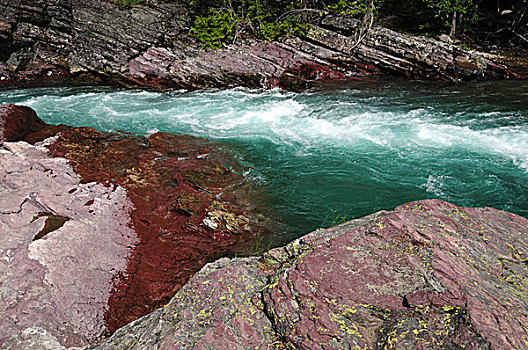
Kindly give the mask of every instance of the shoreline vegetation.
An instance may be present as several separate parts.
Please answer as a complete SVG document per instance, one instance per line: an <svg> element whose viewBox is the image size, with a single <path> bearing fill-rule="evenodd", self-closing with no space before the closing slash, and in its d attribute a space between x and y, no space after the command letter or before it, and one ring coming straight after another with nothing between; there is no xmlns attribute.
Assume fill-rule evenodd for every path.
<svg viewBox="0 0 528 350"><path fill-rule="evenodd" d="M282 39L291 36L304 36L312 24L317 25L327 16L348 17L360 19L362 24L357 30L358 43L375 22L393 30L434 37L464 45L476 44L482 47L489 45L503 47L509 45L519 47L528 44L526 15L527 9L526 1L522 0L502 2L498 1L450 0L435 1L429 0L408 0L404 1L384 0L347 0L331 1L305 0L289 1L243 0L245 1L225 0L214 5L205 1L194 0L188 4L195 7L198 13L189 34L203 44L204 48L214 49L236 41L239 36L246 35L269 40ZM139 0L129 0L137 4Z"/></svg>

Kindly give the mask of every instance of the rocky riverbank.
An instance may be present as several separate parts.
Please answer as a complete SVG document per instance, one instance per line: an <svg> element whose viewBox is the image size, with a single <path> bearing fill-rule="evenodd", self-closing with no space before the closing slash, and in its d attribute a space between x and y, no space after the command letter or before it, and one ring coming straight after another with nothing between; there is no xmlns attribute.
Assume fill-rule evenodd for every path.
<svg viewBox="0 0 528 350"><path fill-rule="evenodd" d="M29 326L45 327L65 346L92 344L124 325L164 305L185 282L205 264L231 252L236 243L248 239L263 226L251 206L251 190L246 186L244 178L233 171L238 165L219 146L197 138L158 133L147 138L121 134L102 133L93 129L46 125L30 108L12 105L1 105L0 110L0 230L2 237L0 270L0 343Z"/></svg>
<svg viewBox="0 0 528 350"><path fill-rule="evenodd" d="M128 86L195 88L240 86L253 87L267 87L278 86L294 90L302 89L316 81L361 79L368 76L388 74L420 79L433 79L451 81L474 79L500 79L522 77L513 70L478 53L466 50L451 44L429 38L402 34L380 27L373 27L361 44L354 48L353 32L359 26L356 20L331 17L325 18L312 28L306 36L291 38L283 42L268 42L256 40L242 40L219 50L205 51L188 36L192 15L189 5L145 1L139 7L121 8L109 0L79 0L30 1L13 0L3 4L0 13L0 81L1 85L24 84L38 85L55 83L70 84L76 82L114 84Z"/></svg>
<svg viewBox="0 0 528 350"><path fill-rule="evenodd" d="M76 347L102 349L245 348L311 349L332 348L455 348L478 349L528 348L527 219L493 209L462 208L437 200L411 203L330 229L318 231L257 258L213 260L233 252L239 242L250 239L256 231L270 229L272 223L258 214L237 162L218 145L198 138L159 133L147 137L44 124L30 108L3 104L0 113L0 349L61 349ZM188 36L191 14L187 6L147 0L137 7L122 8L107 0L13 0L0 5L0 86L67 84L106 84L160 88L275 87L301 91L315 82L355 80L385 74L446 81L526 78L510 67L452 44L374 27L356 48L351 34L358 25L354 20L326 17L305 35L277 43L247 39L215 51L205 51Z"/></svg>
<svg viewBox="0 0 528 350"><path fill-rule="evenodd" d="M107 342L92 349L266 349L528 349L528 292L526 263L528 259L528 221L522 217L489 208L464 208L439 200L427 200L405 204L391 211L384 211L328 229L318 230L283 247L269 251L260 258L220 260L203 268L165 307L121 329Z"/></svg>

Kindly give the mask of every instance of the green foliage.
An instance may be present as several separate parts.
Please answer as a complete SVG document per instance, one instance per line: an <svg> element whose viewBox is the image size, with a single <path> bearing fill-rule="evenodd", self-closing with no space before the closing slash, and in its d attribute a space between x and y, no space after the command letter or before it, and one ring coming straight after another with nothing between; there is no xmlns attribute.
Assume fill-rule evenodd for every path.
<svg viewBox="0 0 528 350"><path fill-rule="evenodd" d="M373 11L382 6L384 0L374 0L371 4L371 1L367 0L340 0L336 2L325 7L331 12L336 15L354 16L360 14L365 14L373 4Z"/></svg>
<svg viewBox="0 0 528 350"><path fill-rule="evenodd" d="M477 1L471 0L423 0L429 8L430 7L434 12L436 17L441 20L446 28L451 27L453 15L462 15L464 19L467 23L473 23L477 22L479 18L478 13L478 5Z"/></svg>
<svg viewBox="0 0 528 350"><path fill-rule="evenodd" d="M197 16L189 34L197 39L207 49L216 49L236 40L240 35L250 35L268 40L280 40L293 35L301 35L306 34L310 27L310 22L304 19L303 14L315 14L315 16L327 14L352 16L366 13L370 11L375 12L376 8L380 6L384 0L341 0L330 2L327 6L324 1L313 1L309 4L304 0L298 0L291 2L280 2L274 6L270 6L271 1L261 0L224 0L220 7L213 9L209 8L207 15ZM190 4L199 5L198 1L192 0Z"/></svg>
<svg viewBox="0 0 528 350"><path fill-rule="evenodd" d="M514 24L523 25L526 17L525 12L526 4L521 3L525 0L503 0L499 1L493 0L385 0L383 7L380 9L378 17L383 25L395 30L408 32L436 37L441 34L452 34L462 39L471 37L477 40L485 38L486 42L489 38L509 33L498 31ZM515 11L510 15L500 15L506 8Z"/></svg>
<svg viewBox="0 0 528 350"><path fill-rule="evenodd" d="M424 0L429 7L435 10L437 17L445 18L446 20L450 20L453 13L467 14L476 15L477 13L478 6L474 0Z"/></svg>
<svg viewBox="0 0 528 350"><path fill-rule="evenodd" d="M236 2L230 0L226 0L220 9L210 9L208 16L198 16L195 20L190 32L191 36L195 37L207 49L216 49L221 47L230 42L234 42L239 35L249 34L258 38L263 38L267 40L278 40L293 35L306 33L309 28L308 24L299 22L294 16L285 16L282 19L278 9L266 6L259 0L243 0ZM284 13L294 10L297 3L285 7L281 12Z"/></svg>
<svg viewBox="0 0 528 350"><path fill-rule="evenodd" d="M191 30L191 35L201 42L205 48L216 49L222 47L225 43L234 39L234 34L236 26L243 20L233 12L227 9L223 9L215 13L212 13L208 16L201 16L197 17Z"/></svg>
<svg viewBox="0 0 528 350"><path fill-rule="evenodd" d="M256 256L260 256L271 249L273 245L273 241L269 237L263 236L259 230L256 235L249 241L247 246L243 250L239 252L234 254L234 258L243 257Z"/></svg>
<svg viewBox="0 0 528 350"><path fill-rule="evenodd" d="M270 250L273 242L269 240L266 246L263 245L265 237L262 235L260 231L259 231L254 239L251 243L248 251L246 255L249 256L258 256L264 253L265 252Z"/></svg>
<svg viewBox="0 0 528 350"><path fill-rule="evenodd" d="M348 213L348 208L344 208L343 212L338 212L334 211L328 212L328 213L325 218L321 224L323 228L336 226L344 223L348 220L350 220L350 218L347 219Z"/></svg>
<svg viewBox="0 0 528 350"><path fill-rule="evenodd" d="M128 8L126 7L136 6L140 4L143 0L116 0L117 5L122 8Z"/></svg>
<svg viewBox="0 0 528 350"><path fill-rule="evenodd" d="M306 33L309 29L309 24L300 23L293 19L287 19L287 20L276 22L262 22L259 27L257 33L257 37L260 37L270 41L280 39L296 34L302 34Z"/></svg>

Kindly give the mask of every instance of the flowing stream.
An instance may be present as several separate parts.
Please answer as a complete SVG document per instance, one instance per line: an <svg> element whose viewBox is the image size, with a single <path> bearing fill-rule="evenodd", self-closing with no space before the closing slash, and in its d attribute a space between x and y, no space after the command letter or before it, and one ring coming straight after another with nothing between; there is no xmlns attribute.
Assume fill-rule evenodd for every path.
<svg viewBox="0 0 528 350"><path fill-rule="evenodd" d="M256 183L263 196L264 206L287 227L288 233L276 239L283 243L314 229L365 215L383 209L390 209L409 201L430 198L440 198L463 206L489 206L509 211L528 217L528 82L490 82L450 85L389 80L385 81L322 87L305 93L294 93L277 90L250 90L246 89L158 92L139 90L119 90L107 88L49 88L0 91L0 102L18 103L32 107L48 123L89 126L105 131L123 130L141 134L149 134L159 131L196 135L223 142L246 167L245 175Z"/></svg>

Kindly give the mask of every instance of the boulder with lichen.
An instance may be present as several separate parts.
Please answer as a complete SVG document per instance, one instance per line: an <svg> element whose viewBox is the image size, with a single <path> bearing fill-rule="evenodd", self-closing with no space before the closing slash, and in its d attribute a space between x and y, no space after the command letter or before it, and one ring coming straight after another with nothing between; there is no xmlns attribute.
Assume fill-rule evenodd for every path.
<svg viewBox="0 0 528 350"><path fill-rule="evenodd" d="M120 330L108 341L91 349L219 349L223 348L246 349L464 349L528 349L528 268L528 220L513 214L489 208L464 208L439 200L426 200L405 204L392 211L384 211L328 229L318 230L281 248L273 249L259 258L223 260L208 265L189 281L166 306Z"/></svg>

